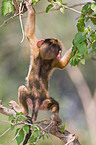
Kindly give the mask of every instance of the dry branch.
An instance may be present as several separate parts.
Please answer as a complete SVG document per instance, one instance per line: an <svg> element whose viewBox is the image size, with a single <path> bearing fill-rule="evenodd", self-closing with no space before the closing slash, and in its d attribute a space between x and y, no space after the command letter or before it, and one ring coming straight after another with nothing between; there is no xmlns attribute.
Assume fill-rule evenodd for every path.
<svg viewBox="0 0 96 145"><path fill-rule="evenodd" d="M77 137L73 134L72 135L69 131L65 130L64 132L61 131L61 127L58 127L56 131L56 128L55 130L53 126L49 131L48 128L45 130L44 131L53 135L57 137L61 140L63 141L61 142L63 142L67 145L67 144L74 145L80 145L80 144ZM47 127L45 126L48 126L48 124L46 125L47 124L42 124L40 125L43 129Z"/></svg>
<svg viewBox="0 0 96 145"><path fill-rule="evenodd" d="M2 105L2 101L0 99L0 113L1 113L5 115L10 116L12 113L15 117L16 116L16 112L12 109L10 109Z"/></svg>
<svg viewBox="0 0 96 145"><path fill-rule="evenodd" d="M43 121L39 122L41 121L37 121L37 125L39 125L43 131L44 130L46 132L51 134L57 137L63 142L64 142L65 145L69 145L67 144L72 145L80 145L80 144L77 137L73 134L72 134L68 131L66 130L62 132L61 129L61 127L56 128L58 129L54 128L54 125L53 127L49 129L48 126L48 124L40 123ZM1 104L0 105L0 113L4 114L5 115L10 116L12 113L15 117L16 116L16 112L12 109L10 109L6 107ZM35 123L36 125L36 122L32 122Z"/></svg>

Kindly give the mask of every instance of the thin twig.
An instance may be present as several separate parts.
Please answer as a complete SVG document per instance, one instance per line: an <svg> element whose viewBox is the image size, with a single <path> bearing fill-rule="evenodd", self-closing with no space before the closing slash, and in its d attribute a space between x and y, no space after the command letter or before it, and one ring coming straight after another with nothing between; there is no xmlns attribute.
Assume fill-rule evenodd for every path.
<svg viewBox="0 0 96 145"><path fill-rule="evenodd" d="M12 16L3 22L0 26L1 27L5 24L10 20L18 16L19 15L21 14L19 13L17 14L13 16Z"/></svg>
<svg viewBox="0 0 96 145"><path fill-rule="evenodd" d="M73 11L77 13L85 15L92 18L96 18L96 16L85 14L77 10L67 6L63 5L65 8Z"/></svg>
<svg viewBox="0 0 96 145"><path fill-rule="evenodd" d="M68 9L80 14L87 15L89 17L96 18L96 16L85 14L75 9L72 8L75 7L86 4L87 3L79 3L81 4L72 5L74 6L69 6L69 7L65 5L61 5L65 8ZM47 11L40 11L42 12L37 12L37 14L47 13L45 12ZM51 9L50 12L59 10L59 8L55 9Z"/></svg>
<svg viewBox="0 0 96 145"><path fill-rule="evenodd" d="M49 129L54 125L54 121L51 121L48 126L45 127L43 131L47 130L49 127Z"/></svg>
<svg viewBox="0 0 96 145"><path fill-rule="evenodd" d="M0 122L3 122L8 123L12 125L13 125L15 124L8 121L2 120L0 120Z"/></svg>
<svg viewBox="0 0 96 145"><path fill-rule="evenodd" d="M72 8L65 5L64 6L65 8L73 11L77 13L81 14L81 12L77 10Z"/></svg>
<svg viewBox="0 0 96 145"><path fill-rule="evenodd" d="M40 123L35 124L38 125L42 131L42 133L44 129L44 132L50 133L55 136L57 137L65 143L69 142L72 138L73 140L74 135L70 133L70 132L66 130L63 132L61 132L61 128L59 127L57 127L57 130L53 125L50 129L50 125L48 129L48 124L45 124L40 122ZM22 124L22 128L25 124L29 125L33 125L31 124L30 124L25 121L24 122L20 122L12 125L15 125L13 126L20 125ZM80 145L79 140L78 142L78 137L77 139L75 135L75 138L72 143L72 145L74 144L75 145ZM17 136L20 130L19 130L16 136L15 137L15 138L14 137L10 143L14 140ZM7 113L8 109L6 109L6 114L9 114ZM10 123L11 122L3 121L4 122ZM33 122L33 124L35 123L37 122ZM1 113L3 113L2 111ZM46 127L46 131L45 129ZM39 137L41 137L40 135Z"/></svg>
<svg viewBox="0 0 96 145"><path fill-rule="evenodd" d="M71 8L84 5L87 3L78 3L80 4L75 4L69 7L71 7Z"/></svg>
<svg viewBox="0 0 96 145"><path fill-rule="evenodd" d="M34 125L36 123L45 122L47 122L45 121L51 122L51 120L43 119L41 120L34 121Z"/></svg>
<svg viewBox="0 0 96 145"><path fill-rule="evenodd" d="M19 16L20 24L23 36L21 42L20 42L21 44L24 40L24 37L25 35L23 27L22 19L21 15L22 17L21 11L22 13L21 6L22 8L22 3L20 3L19 13L21 14Z"/></svg>
<svg viewBox="0 0 96 145"><path fill-rule="evenodd" d="M57 145L53 142L53 140L50 135L51 134L48 135L53 145Z"/></svg>
<svg viewBox="0 0 96 145"><path fill-rule="evenodd" d="M22 20L21 15L20 13L19 17L21 28L23 36L21 42L20 42L21 44L24 40L25 33L24 32Z"/></svg>
<svg viewBox="0 0 96 145"><path fill-rule="evenodd" d="M15 16L12 16L3 22L0 26L1 27L8 22L8 21L17 16L18 15L13 15Z"/></svg>
<svg viewBox="0 0 96 145"><path fill-rule="evenodd" d="M18 123L12 123L8 121L2 120L0 120L0 122L3 122L8 123L14 126L25 124L29 125L33 125L29 123L28 124L25 120L24 122L22 121Z"/></svg>
<svg viewBox="0 0 96 145"><path fill-rule="evenodd" d="M87 3L81 3L77 4L74 5L70 6L69 7L71 8L79 6L86 4ZM56 11L60 9L58 8L56 9L52 9L48 12ZM35 13L38 14L46 13L46 11L42 11L40 12ZM64 5L63 4L63 6L64 6Z"/></svg>
<svg viewBox="0 0 96 145"><path fill-rule="evenodd" d="M0 135L0 137L1 137L8 132L11 128L8 128L4 133Z"/></svg>
<svg viewBox="0 0 96 145"><path fill-rule="evenodd" d="M77 7L78 6L86 4L84 3L79 3L81 4L77 4L69 7L64 5L63 6L67 9L69 9L77 13L85 15L85 14L77 10L73 9L73 7ZM21 14L23 12L19 13L9 18L3 22L0 26L1 27L8 22L8 21ZM38 15L38 14L42 14L46 13L46 11L43 11L35 13ZM49 12L60 10L58 9L51 9ZM88 15L87 16L89 17L96 18L96 16ZM26 17L27 16L23 17L26 18ZM11 22L13 22L12 20ZM15 20L14 19L14 21L15 21Z"/></svg>

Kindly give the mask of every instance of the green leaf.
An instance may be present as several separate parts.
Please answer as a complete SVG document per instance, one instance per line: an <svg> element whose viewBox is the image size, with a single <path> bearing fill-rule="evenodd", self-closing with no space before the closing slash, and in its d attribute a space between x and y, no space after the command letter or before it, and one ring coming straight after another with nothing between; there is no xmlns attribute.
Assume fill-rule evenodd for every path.
<svg viewBox="0 0 96 145"><path fill-rule="evenodd" d="M85 65L85 59L81 59L81 64L84 65Z"/></svg>
<svg viewBox="0 0 96 145"><path fill-rule="evenodd" d="M72 50L71 57L75 55L77 50L77 48L74 44L73 42L73 45ZM73 41L74 43L74 40Z"/></svg>
<svg viewBox="0 0 96 145"><path fill-rule="evenodd" d="M39 0L32 0L32 3L35 4L39 2Z"/></svg>
<svg viewBox="0 0 96 145"><path fill-rule="evenodd" d="M19 132L20 137L23 139L24 139L24 130L22 128Z"/></svg>
<svg viewBox="0 0 96 145"><path fill-rule="evenodd" d="M89 26L83 30L88 34L90 34L91 30L91 26Z"/></svg>
<svg viewBox="0 0 96 145"><path fill-rule="evenodd" d="M21 140L20 136L18 136L16 137L17 145L20 145L21 144Z"/></svg>
<svg viewBox="0 0 96 145"><path fill-rule="evenodd" d="M70 60L70 64L73 66L77 65L79 63L76 61L76 57L73 56Z"/></svg>
<svg viewBox="0 0 96 145"><path fill-rule="evenodd" d="M18 132L20 129L21 128L17 128L16 133L15 131L15 136L16 136Z"/></svg>
<svg viewBox="0 0 96 145"><path fill-rule="evenodd" d="M38 137L39 135L39 131L37 130L36 129L33 133L34 137Z"/></svg>
<svg viewBox="0 0 96 145"><path fill-rule="evenodd" d="M80 59L81 55L81 52L77 52L76 54L76 58L79 59Z"/></svg>
<svg viewBox="0 0 96 145"><path fill-rule="evenodd" d="M96 40L96 32L92 31L91 36L90 34L91 37L92 42L93 41Z"/></svg>
<svg viewBox="0 0 96 145"><path fill-rule="evenodd" d="M46 138L49 139L49 138L48 134L45 134Z"/></svg>
<svg viewBox="0 0 96 145"><path fill-rule="evenodd" d="M94 25L96 25L96 18L90 17L92 18L90 18ZM96 17L96 13L95 15L92 15Z"/></svg>
<svg viewBox="0 0 96 145"><path fill-rule="evenodd" d="M17 144L20 145L22 142L24 138L24 132L22 128L20 131L19 130L18 129L17 134L18 132L19 131L19 135L16 137Z"/></svg>
<svg viewBox="0 0 96 145"><path fill-rule="evenodd" d="M85 19L85 23L86 21L87 23L90 18L88 15Z"/></svg>
<svg viewBox="0 0 96 145"><path fill-rule="evenodd" d="M12 115L14 114L11 114L8 119L9 120L15 119L16 118Z"/></svg>
<svg viewBox="0 0 96 145"><path fill-rule="evenodd" d="M93 12L91 8L91 2L88 2L88 3L84 5L81 12L84 14L91 14Z"/></svg>
<svg viewBox="0 0 96 145"><path fill-rule="evenodd" d="M21 120L26 120L28 118L24 116L18 116L18 119Z"/></svg>
<svg viewBox="0 0 96 145"><path fill-rule="evenodd" d="M42 137L43 141L45 139L45 135L43 133Z"/></svg>
<svg viewBox="0 0 96 145"><path fill-rule="evenodd" d="M77 47L82 54L85 55L87 54L88 50L85 42L83 42L79 44L78 43Z"/></svg>
<svg viewBox="0 0 96 145"><path fill-rule="evenodd" d="M29 142L32 143L36 142L37 141L37 137L36 139L33 135L32 138L31 136Z"/></svg>
<svg viewBox="0 0 96 145"><path fill-rule="evenodd" d="M46 9L46 13L48 13L53 6L53 4L49 4Z"/></svg>
<svg viewBox="0 0 96 145"><path fill-rule="evenodd" d="M86 34L85 36L82 32L78 32L78 34L77 32L74 38L74 41L73 41L75 45L79 44L80 43L86 39Z"/></svg>
<svg viewBox="0 0 96 145"><path fill-rule="evenodd" d="M80 61L80 59L77 59L76 56L75 57L70 59L70 64L73 66L78 65Z"/></svg>
<svg viewBox="0 0 96 145"><path fill-rule="evenodd" d="M66 128L67 123L66 123L62 126L61 127L61 132L64 132Z"/></svg>
<svg viewBox="0 0 96 145"><path fill-rule="evenodd" d="M28 132L29 134L29 126L28 125L24 125L24 127L23 127L27 134Z"/></svg>
<svg viewBox="0 0 96 145"><path fill-rule="evenodd" d="M96 3L92 3L91 5L91 9L95 12L96 12Z"/></svg>
<svg viewBox="0 0 96 145"><path fill-rule="evenodd" d="M23 113L22 112L18 113L17 111L16 116L23 115Z"/></svg>
<svg viewBox="0 0 96 145"><path fill-rule="evenodd" d="M74 66L74 62L72 57L70 60L71 67L72 66Z"/></svg>
<svg viewBox="0 0 96 145"><path fill-rule="evenodd" d="M16 137L17 145L20 145L21 144L23 140L22 140L21 136L18 136Z"/></svg>
<svg viewBox="0 0 96 145"><path fill-rule="evenodd" d="M96 41L95 41L92 46L92 49L95 53L96 51Z"/></svg>
<svg viewBox="0 0 96 145"><path fill-rule="evenodd" d="M82 19L79 19L77 24L77 28L79 32L83 32L84 30L85 25L84 20L85 19L80 18Z"/></svg>
<svg viewBox="0 0 96 145"><path fill-rule="evenodd" d="M4 0L2 1L1 14L4 15L9 14L14 12L14 7L12 3L12 0Z"/></svg>
<svg viewBox="0 0 96 145"><path fill-rule="evenodd" d="M11 130L15 129L14 128L14 127L11 123Z"/></svg>

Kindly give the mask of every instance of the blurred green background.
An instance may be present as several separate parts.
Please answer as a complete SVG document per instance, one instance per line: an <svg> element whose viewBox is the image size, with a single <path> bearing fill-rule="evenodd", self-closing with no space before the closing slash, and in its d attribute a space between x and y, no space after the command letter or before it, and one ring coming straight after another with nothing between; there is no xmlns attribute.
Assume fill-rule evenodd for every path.
<svg viewBox="0 0 96 145"><path fill-rule="evenodd" d="M14 18L5 25L0 28L0 98L4 106L8 107L7 105L10 100L14 100L18 102L17 94L19 85L25 84L25 79L27 75L29 66L30 58L30 47L28 42L26 38L25 38L23 43L20 43L22 36L19 19L18 18ZM63 121L63 123L67 123L67 129L78 136L80 141L82 145L91 145L90 141L90 137L86 120L86 118L80 98L76 89L74 85L68 75L65 68L64 70L55 70L52 74L50 81L49 92L50 90L50 96L54 97L60 104L60 115ZM47 13L49 14L43 13L38 12L44 11L47 5L47 0L41 0L35 7L37 13L36 22L36 36L40 39L51 37L55 37L61 40L65 49L63 50L63 54L71 47L73 38L76 32L77 32L76 27L77 19L80 15L74 12L69 10L65 10L65 14L64 15L58 11L54 11ZM96 62L91 60L87 60L85 66L79 66L88 85L91 91L92 96L96 87ZM12 145L17 145L15 140L11 143L10 143L14 136L14 131L10 131L0 138L0 144L7 145L11 144ZM39 141L38 145L42 144L43 145L48 144L46 145L52 144L59 145L57 144L63 145L63 143L58 139L50 135L49 139ZM0 135L10 127L10 124L0 122ZM50 118L50 112L39 111L38 119L45 118ZM63 2L67 2L69 6L79 3L86 2L87 0L66 0ZM4 20L10 16L0 16L0 26ZM7 120L9 117L0 114L0 120ZM23 24L25 25L27 13L23 17ZM81 11L81 6L74 8ZM0 0L0 7L2 1ZM90 21L89 24L90 26Z"/></svg>

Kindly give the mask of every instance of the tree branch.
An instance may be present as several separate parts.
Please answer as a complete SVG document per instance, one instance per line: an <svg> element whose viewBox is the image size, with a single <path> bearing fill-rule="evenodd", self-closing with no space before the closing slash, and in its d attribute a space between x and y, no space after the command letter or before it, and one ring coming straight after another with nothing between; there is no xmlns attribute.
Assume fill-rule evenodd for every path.
<svg viewBox="0 0 96 145"><path fill-rule="evenodd" d="M45 120L40 120L42 121L36 121L32 123L34 123L38 125L40 125L38 126L42 129L40 130L47 132L45 133L49 133L57 137L63 142L64 142L65 145L69 145L67 144L72 145L80 145L80 144L77 137L73 134L72 135L69 131L65 130L63 132L61 131L61 127L59 127L55 128L54 126L50 128L49 126L48 128L49 124L45 124L41 122ZM4 114L5 115L10 116L12 113L15 117L16 116L16 112L12 109L10 109L6 107L4 107L4 106L0 104L0 113ZM26 124L26 122L22 122L22 124ZM14 126L18 125L18 123L16 124L14 124Z"/></svg>
<svg viewBox="0 0 96 145"><path fill-rule="evenodd" d="M69 7L71 8L81 6L87 4L85 3L77 3L79 4L75 4L71 6Z"/></svg>
<svg viewBox="0 0 96 145"><path fill-rule="evenodd" d="M61 142L63 142L67 145L67 144L74 145L80 145L80 144L77 137L73 134L72 135L69 131L65 130L64 132L61 131L61 127L58 127L56 130L53 126L49 131L49 128L47 128L48 124L47 125L45 124L40 124L40 125L44 130L46 127L46 131L45 129L44 131L53 135L57 137L61 140L63 141ZM38 125L39 125L39 124L38 123Z"/></svg>
<svg viewBox="0 0 96 145"><path fill-rule="evenodd" d="M0 135L0 137L1 137L8 132L11 128L8 128L4 133Z"/></svg>
<svg viewBox="0 0 96 145"><path fill-rule="evenodd" d="M91 18L96 18L96 16L85 14L77 10L72 8L73 7L69 7L65 5L63 5L65 8L73 11L80 14L85 15Z"/></svg>
<svg viewBox="0 0 96 145"><path fill-rule="evenodd" d="M2 105L2 101L0 99L0 113L1 113L5 115L10 116L12 113L15 117L16 116L16 112L12 109L10 109Z"/></svg>
<svg viewBox="0 0 96 145"><path fill-rule="evenodd" d="M7 23L9 21L15 17L16 17L20 14L19 13L17 14L13 16L12 16L4 21L0 26L1 27Z"/></svg>
<svg viewBox="0 0 96 145"><path fill-rule="evenodd" d="M80 6L85 4L87 3L80 3L75 5L74 5L67 7L69 6L62 5L66 8L64 9L68 9L71 10L77 13L85 15L86 14L84 14L81 12L75 9L72 8L75 7ZM22 13L19 13L19 10L18 9L19 9L17 5L13 4L16 6L14 7L17 7L17 10L14 16L11 17L4 21L0 26L1 27L5 24L10 20L17 16L18 16ZM38 14L46 13L46 11L42 11L40 12L35 13ZM59 8L57 9L53 9L48 12L50 12L59 10ZM96 16L90 15L86 15L89 17L96 18ZM18 0L12 0L16 2Z"/></svg>

